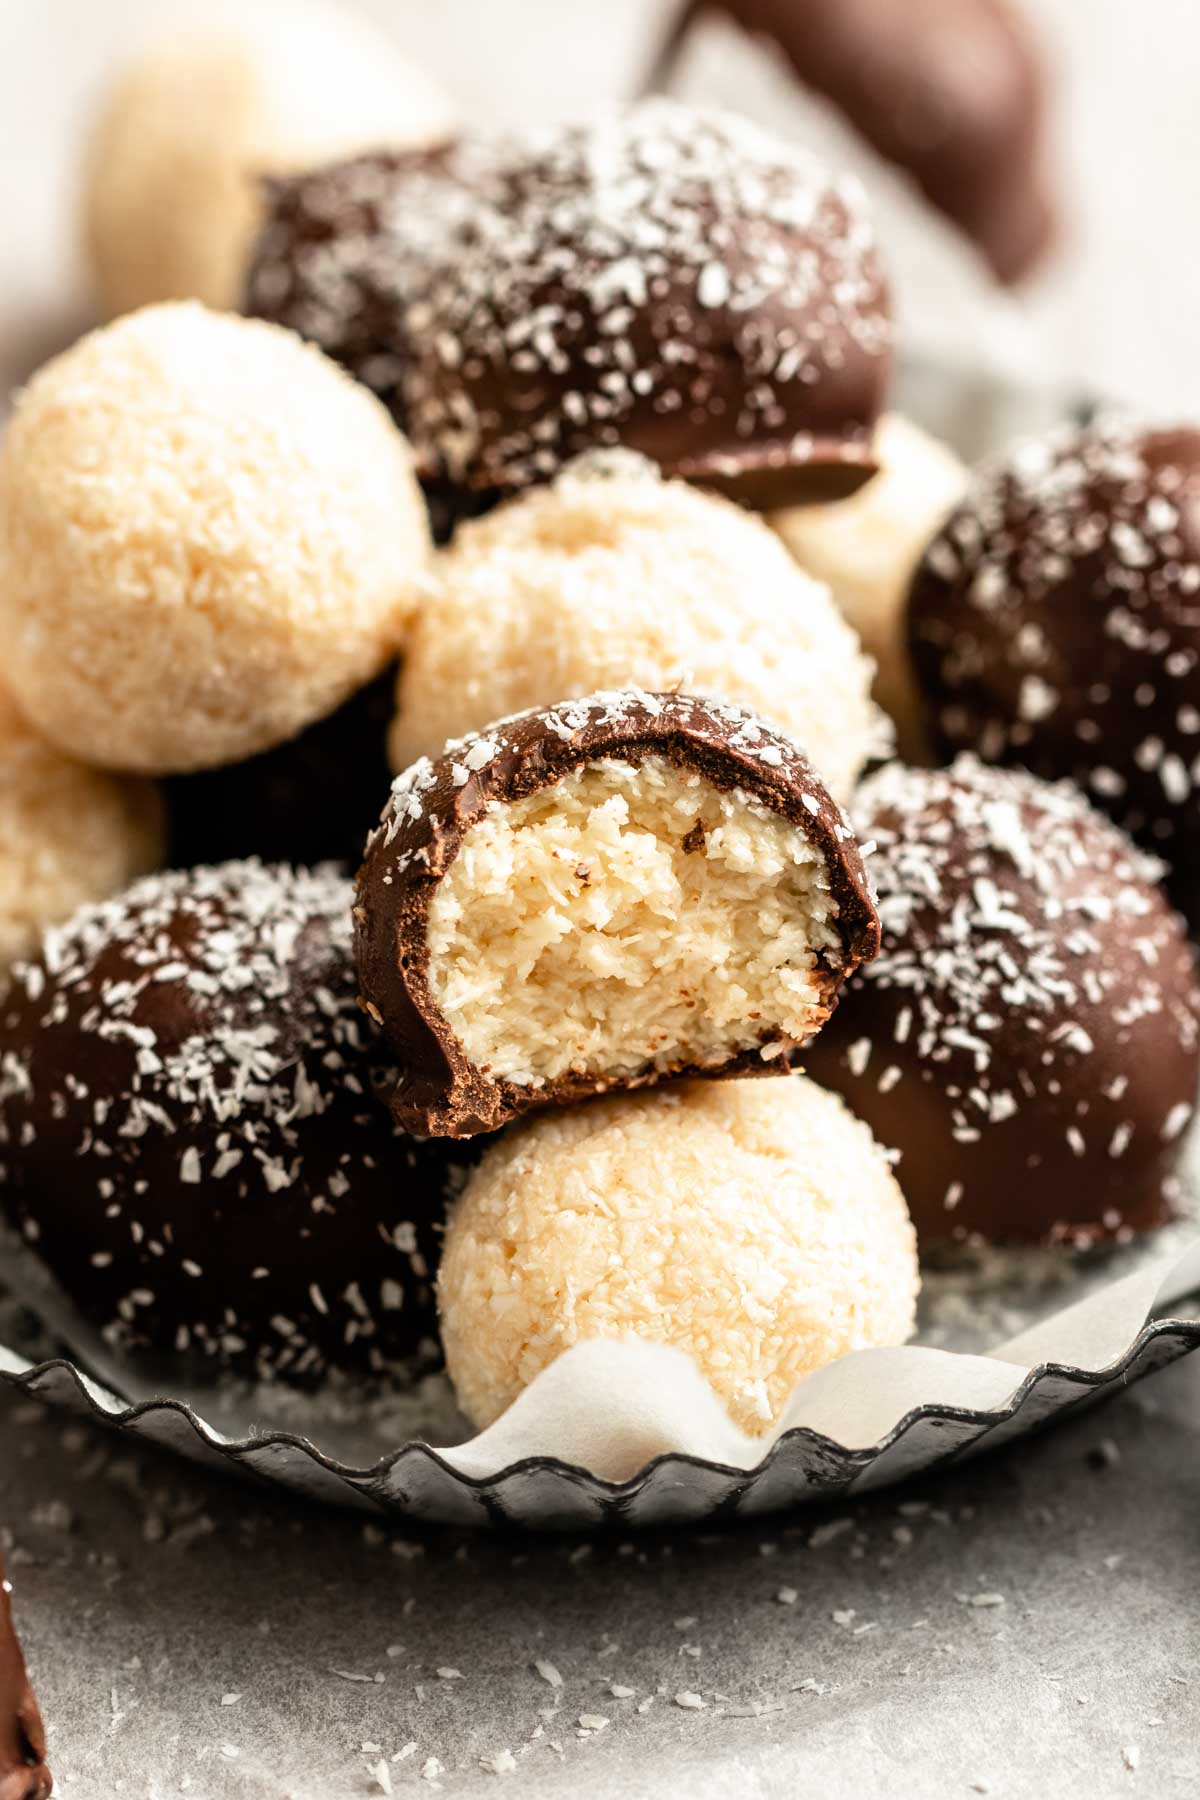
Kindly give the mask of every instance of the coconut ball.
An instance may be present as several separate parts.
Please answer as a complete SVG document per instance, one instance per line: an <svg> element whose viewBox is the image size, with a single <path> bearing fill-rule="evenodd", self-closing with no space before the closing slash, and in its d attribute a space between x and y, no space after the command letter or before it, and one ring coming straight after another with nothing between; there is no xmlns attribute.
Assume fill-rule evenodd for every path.
<svg viewBox="0 0 1200 1800"><path fill-rule="evenodd" d="M428 524L406 442L377 401L316 351L280 328L177 303L143 310L91 335L42 369L18 402L0 458L0 625L9 676L31 720L58 748L99 765L146 773L180 772L239 760L285 740L335 709L394 659L421 589L429 548Z"/></svg>
<svg viewBox="0 0 1200 1800"><path fill-rule="evenodd" d="M401 57L386 36L348 9L311 0L255 0L254 6L228 9L193 29L173 34L145 49L109 94L92 136L84 181L84 232L98 287L110 312L118 313L163 299L194 297L221 308L237 306L248 252L261 215L258 177L299 169L382 145L423 145L450 135L456 118L450 99L433 79Z"/></svg>
<svg viewBox="0 0 1200 1800"><path fill-rule="evenodd" d="M8 696L0 689L0 971L35 948L44 929L65 919L85 902L103 899L159 865L165 853L162 799L154 784L94 771L60 754L29 728Z"/></svg>
<svg viewBox="0 0 1200 1800"><path fill-rule="evenodd" d="M803 569L830 588L835 601L876 663L875 697L896 726L901 753L911 760L919 759L925 747L921 711L906 640L905 609L911 576L928 542L965 492L970 473L951 449L898 414L883 418L874 439L880 472L852 498L833 503L794 507L771 514L769 520Z"/></svg>
<svg viewBox="0 0 1200 1800"><path fill-rule="evenodd" d="M1170 865L1173 895L1196 933L1200 924L1200 429L1187 425L1150 427L1112 415L1021 443L978 469L966 496L929 545L914 576L908 607L908 631L916 672L940 750L973 750L989 761L1020 764L1047 778L1070 777L1126 831Z"/></svg>
<svg viewBox="0 0 1200 1800"><path fill-rule="evenodd" d="M543 1368L576 1342L605 1337L667 1344L689 1353L741 1427L755 1434L771 1427L800 1378L851 1350L903 1342L912 1331L919 1283L912 1226L883 1151L838 1099L800 1075L782 1083L700 1083L598 1101L568 1112L537 1116L495 1142L470 1178L447 1223L438 1304L447 1364L464 1412L481 1428L500 1415Z"/></svg>
<svg viewBox="0 0 1200 1800"><path fill-rule="evenodd" d="M898 1156L897 1172L924 1248L955 1242L1090 1244L1162 1226L1179 1208L1183 1156L1200 1078L1200 986L1182 924L1154 879L1159 870L1070 783L1049 784L1024 771L998 769L963 755L950 769L914 770L892 763L865 782L854 803L858 828L877 845L869 866L878 891L883 950L845 989L837 1012L805 1054L809 1070L843 1097Z"/></svg>
<svg viewBox="0 0 1200 1800"><path fill-rule="evenodd" d="M418 620L402 670L390 749L397 769L440 751L445 741L512 714L597 692L637 686L649 692L680 688L697 695L737 702L795 738L836 800L846 800L867 760L887 746L886 722L870 697L872 665L822 585L802 573L764 523L728 502L659 476L652 464L627 452L579 458L550 486L533 490L461 529L439 561L435 592Z"/></svg>
<svg viewBox="0 0 1200 1800"><path fill-rule="evenodd" d="M452 196L441 243L432 242L418 289L410 288L407 230L385 231L380 252L389 268L388 236L399 239L398 289L367 275L374 318L410 352L402 361L400 395L423 474L466 493L509 493L548 479L577 453L621 446L651 456L667 473L704 483L748 504L783 505L799 497L854 492L874 470L871 437L890 377L893 331L890 295L865 197L855 181L834 175L819 159L736 116L653 98L579 122L498 143L492 172L474 188L471 208Z"/></svg>
<svg viewBox="0 0 1200 1800"><path fill-rule="evenodd" d="M375 1089L394 1086L395 1074L359 1007L350 946L350 884L331 867L303 870L248 861L148 877L114 900L84 908L47 939L40 959L18 965L0 1004L0 1207L89 1326L117 1354L155 1368L159 1359L308 1384L332 1369L405 1375L436 1361L432 1283L447 1188L456 1175L452 1152L397 1131Z"/></svg>
<svg viewBox="0 0 1200 1800"><path fill-rule="evenodd" d="M356 887L355 950L363 1006L394 1044L401 1075L389 1100L399 1124L422 1135L468 1138L487 1133L527 1110L685 1075L716 1079L748 1073L785 1075L836 1006L842 983L879 948L878 923L863 864L848 823L794 744L742 710L681 695L628 692L596 695L525 714L449 745L440 762L420 761L399 778L367 849Z"/></svg>
<svg viewBox="0 0 1200 1800"><path fill-rule="evenodd" d="M577 124L464 142L432 157L375 155L317 169L272 194L246 291L252 309L309 331L389 401L412 435L423 477L461 497L500 496L546 481L581 451L621 446L648 455L666 471L764 507L856 490L875 469L871 439L891 370L892 307L874 232L858 185L736 116L695 109L657 98Z"/></svg>

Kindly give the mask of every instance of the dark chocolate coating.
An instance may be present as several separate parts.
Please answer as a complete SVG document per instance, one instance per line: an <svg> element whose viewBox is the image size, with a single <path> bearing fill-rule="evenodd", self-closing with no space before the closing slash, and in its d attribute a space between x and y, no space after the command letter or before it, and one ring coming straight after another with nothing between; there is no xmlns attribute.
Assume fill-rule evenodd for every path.
<svg viewBox="0 0 1200 1800"><path fill-rule="evenodd" d="M462 227L497 153L487 140L468 139L426 150L384 150L359 155L295 175L271 177L262 183L263 224L253 247L245 280L244 311L287 327L316 344L384 399L403 426L402 369L410 354L405 327L407 308L419 293L431 261L445 237Z"/></svg>
<svg viewBox="0 0 1200 1800"><path fill-rule="evenodd" d="M1017 281L1039 261L1053 239L1053 215L1043 170L1046 99L1042 63L1028 24L1006 0L688 0L659 60L655 79L665 79L689 25L707 11L725 12L748 31L774 40L801 82L832 103L880 156L907 173L931 203L973 239L1001 281Z"/></svg>
<svg viewBox="0 0 1200 1800"><path fill-rule="evenodd" d="M88 1324L120 1355L312 1383L334 1366L362 1373L428 1367L436 1327L431 1288L450 1164L442 1147L414 1142L395 1130L376 1091L392 1077L358 1009L350 946L351 884L330 868L299 871L247 862L149 877L115 901L85 909L47 940L40 960L18 967L0 1005L0 1204Z"/></svg>
<svg viewBox="0 0 1200 1800"><path fill-rule="evenodd" d="M332 860L357 866L366 837L376 821L371 800L391 778L386 749L387 730L394 710L396 674L394 668L292 740L239 763L171 778L166 784L171 830L171 862L181 868L245 857L307 865Z"/></svg>
<svg viewBox="0 0 1200 1800"><path fill-rule="evenodd" d="M0 1800L46 1800L53 1790L53 1781L46 1763L46 1741L42 1718L26 1670L21 1647L13 1625L9 1593L0 1562Z"/></svg>
<svg viewBox="0 0 1200 1800"><path fill-rule="evenodd" d="M945 750L973 749L988 760L1022 764L1049 778L1070 777L1137 840L1171 865L1173 897L1196 929L1200 924L1200 431L1187 428L1145 430L1110 420L1028 444L981 470L971 490L930 546L913 579L907 630L934 732Z"/></svg>
<svg viewBox="0 0 1200 1800"><path fill-rule="evenodd" d="M896 1172L924 1247L979 1238L996 1243L1095 1242L1166 1223L1178 1198L1177 1170L1200 1079L1200 992L1181 922L1154 881L1154 866L1068 783L1050 785L1024 772L993 769L964 756L949 770L884 769L859 789L855 822L879 846L868 864L877 889L884 948L844 991L841 1008L806 1056L808 1073L840 1094L883 1144L901 1152Z"/></svg>
<svg viewBox="0 0 1200 1800"><path fill-rule="evenodd" d="M488 1075L471 1063L435 999L429 974L428 915L434 893L471 827L495 804L507 804L548 788L587 763L613 757L635 765L656 756L726 792L739 788L791 824L802 827L826 863L841 944L838 953L821 953L816 967L825 1006L831 1011L846 975L878 948L879 928L856 843L847 822L794 744L737 707L680 695L631 692L595 696L525 713L449 746L436 764L423 757L398 780L357 880L355 952L364 1004L397 1050L401 1074L391 1103L398 1123L431 1136L468 1137L491 1131L534 1107L563 1104L613 1088L641 1087L675 1076L702 1078L787 1073L800 1049L786 1040L782 1054L765 1060L757 1049L733 1053L722 1065L651 1067L635 1075L565 1074L535 1089ZM762 1043L783 1041L765 1031Z"/></svg>
<svg viewBox="0 0 1200 1800"><path fill-rule="evenodd" d="M623 447L643 452L665 470L762 507L851 493L876 471L871 439L891 370L890 298L856 183L834 180L816 160L734 118L656 101L600 122L487 144L466 142L434 157L368 156L274 187L247 285L248 310L291 326L341 360L387 401L413 442L423 479L470 496L500 495L549 479L574 455L594 448Z"/></svg>

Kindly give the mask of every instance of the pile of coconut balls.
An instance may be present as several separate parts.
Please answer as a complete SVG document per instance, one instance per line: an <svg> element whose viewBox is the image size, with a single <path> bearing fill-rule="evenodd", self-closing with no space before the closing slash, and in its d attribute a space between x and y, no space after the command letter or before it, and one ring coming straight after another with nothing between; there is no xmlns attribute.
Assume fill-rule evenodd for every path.
<svg viewBox="0 0 1200 1800"><path fill-rule="evenodd" d="M1200 918L1200 432L1107 421L1020 447L975 473L887 406L893 341L889 291L857 187L740 119L655 100L581 124L496 138L456 133L448 102L330 14L303 8L308 38L216 33L134 70L95 137L88 189L93 253L116 317L39 371L16 401L0 462L0 1208L62 1294L112 1352L180 1380L193 1370L292 1382L406 1383L444 1363L468 1419L486 1426L561 1352L590 1337L660 1341L689 1353L746 1432L768 1431L799 1378L837 1356L911 1335L922 1256L983 1244L1085 1247L1162 1227L1186 1202L1179 1171L1200 1075L1200 997L1188 931ZM345 71L306 108L307 57Z"/></svg>

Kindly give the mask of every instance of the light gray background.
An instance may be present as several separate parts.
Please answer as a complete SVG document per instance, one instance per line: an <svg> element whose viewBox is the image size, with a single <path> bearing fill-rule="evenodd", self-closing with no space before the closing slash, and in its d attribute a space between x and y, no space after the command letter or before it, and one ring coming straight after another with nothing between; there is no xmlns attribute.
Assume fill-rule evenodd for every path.
<svg viewBox="0 0 1200 1800"><path fill-rule="evenodd" d="M415 1754L388 1767L395 1792L433 1791L420 1769L437 1757L442 1792L469 1794L497 1782L522 1795L911 1797L1172 1795L1194 1792L1200 1769L1200 1364L1193 1362L1052 1434L908 1493L726 1535L583 1544L388 1539L343 1516L297 1509L0 1398L0 1519L7 1523L18 1613L47 1715L60 1791L78 1800L168 1796L322 1800L380 1792L370 1768L415 1741ZM1043 0L1034 7L1060 71L1060 163L1072 226L1068 249L1019 304L993 295L968 258L879 177L909 338L1128 395L1160 410L1200 409L1200 256L1192 240L1200 193L1195 75L1200 19L1189 0ZM73 333L88 311L72 231L71 197L80 122L107 65L171 0L0 0L0 361L12 371ZM658 0L372 0L368 6L459 92L472 116L559 115L627 88L664 11ZM829 121L799 110L759 56L715 35L688 55L685 91L743 101L829 142ZM494 1776L480 1764L509 1750L517 1770ZM557 1665L561 1690L532 1670L537 1657ZM581 1713L611 1721L581 1737ZM674 1703L687 1690L706 1700L700 1711Z"/></svg>

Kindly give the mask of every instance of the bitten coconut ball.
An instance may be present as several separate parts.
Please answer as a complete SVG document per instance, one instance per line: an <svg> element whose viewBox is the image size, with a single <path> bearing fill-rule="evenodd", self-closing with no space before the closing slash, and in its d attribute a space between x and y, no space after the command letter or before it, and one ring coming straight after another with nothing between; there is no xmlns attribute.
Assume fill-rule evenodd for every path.
<svg viewBox="0 0 1200 1800"><path fill-rule="evenodd" d="M61 922L87 901L104 898L160 865L165 855L165 825L161 795L154 785L132 778L119 778L87 768L59 753L27 726L6 694L0 688L0 975L17 958L34 952L44 928Z"/></svg>
<svg viewBox="0 0 1200 1800"><path fill-rule="evenodd" d="M23 1653L13 1625L8 1584L0 1561L0 1800L48 1800L54 1784L46 1762L46 1737L38 1704L27 1674Z"/></svg>
<svg viewBox="0 0 1200 1800"><path fill-rule="evenodd" d="M662 481L649 461L627 455L600 454L577 461L549 487L533 491L459 530L450 550L438 558L434 591L414 629L401 674L391 745L393 767L401 770L422 754L437 756L446 740L518 711L597 691L635 685L651 691L676 687L737 702L797 739L835 799L847 801L866 762L889 747L887 722L870 698L872 666L824 587L802 573L764 523L733 505L678 482Z"/></svg>
<svg viewBox="0 0 1200 1800"><path fill-rule="evenodd" d="M600 1337L665 1344L688 1353L742 1428L757 1435L774 1424L799 1379L852 1350L902 1343L913 1330L918 1278L913 1229L884 1153L838 1099L799 1075L783 1083L688 1084L668 1091L616 1097L526 1122L488 1149L449 1217L439 1284L439 1307L447 1364L463 1412L481 1429L498 1417L551 1361L576 1343Z"/></svg>
<svg viewBox="0 0 1200 1800"><path fill-rule="evenodd" d="M970 476L955 452L899 415L888 415L881 422L874 442L880 470L859 494L841 502L794 507L772 514L769 521L803 569L829 587L835 601L876 664L874 696L896 726L900 752L908 760L921 760L925 736L907 641L906 606L912 574L931 537L962 496Z"/></svg>
<svg viewBox="0 0 1200 1800"><path fill-rule="evenodd" d="M410 1140L394 1129L378 1092L395 1079L357 1005L350 941L351 885L331 869L300 871L250 861L150 877L116 900L85 909L48 937L40 960L18 965L0 1008L0 1205L85 1320L117 1354L153 1363L158 1358L300 1383L317 1382L331 1368L403 1378L436 1360L431 1289L450 1163L445 1150Z"/></svg>
<svg viewBox="0 0 1200 1800"><path fill-rule="evenodd" d="M878 846L871 860L883 933L883 951L846 990L837 1016L805 1057L813 1076L838 1091L884 1144L900 1151L897 1173L924 1247L960 1240L1087 1245L1166 1223L1179 1197L1178 1169L1200 1077L1200 991L1181 923L1154 882L1155 867L1071 785L985 766L966 756L948 770L920 771L892 765L865 782L856 803L857 827Z"/></svg>
<svg viewBox="0 0 1200 1800"><path fill-rule="evenodd" d="M1019 763L1049 778L1069 776L1107 813L1171 867L1173 894L1194 927L1200 926L1200 430L1181 428L1148 429L1111 419L1028 443L984 468L923 558L912 585L908 625L917 672L943 747L976 751L987 760Z"/></svg>
<svg viewBox="0 0 1200 1800"><path fill-rule="evenodd" d="M95 764L146 773L180 772L232 762L282 742L333 710L393 661L422 588L429 548L428 524L406 443L375 399L288 331L182 303L146 309L91 335L43 368L20 398L0 454L0 626L9 680L34 724L58 747Z"/></svg>
<svg viewBox="0 0 1200 1800"><path fill-rule="evenodd" d="M237 306L245 260L260 217L259 179L383 145L420 145L447 137L455 127L454 107L436 81L401 57L387 37L347 9L313 0L256 0L253 6L219 9L204 24L163 38L143 51L112 90L96 123L85 172L84 233L100 295L113 314L171 298L196 298L216 307Z"/></svg>
<svg viewBox="0 0 1200 1800"><path fill-rule="evenodd" d="M398 780L358 875L355 953L366 1007L395 1043L401 1067L391 1105L401 1125L431 1135L473 1137L535 1106L563 1103L616 1086L640 1086L681 1074L784 1073L836 1004L840 983L878 947L878 926L856 844L844 819L795 745L740 709L673 694L623 692L530 712L451 745L437 764L423 759Z"/></svg>

